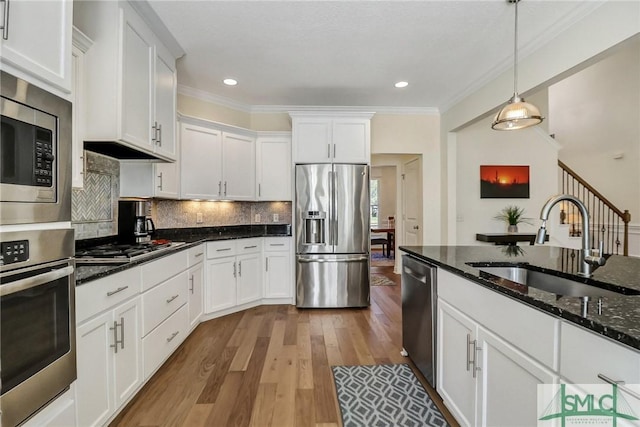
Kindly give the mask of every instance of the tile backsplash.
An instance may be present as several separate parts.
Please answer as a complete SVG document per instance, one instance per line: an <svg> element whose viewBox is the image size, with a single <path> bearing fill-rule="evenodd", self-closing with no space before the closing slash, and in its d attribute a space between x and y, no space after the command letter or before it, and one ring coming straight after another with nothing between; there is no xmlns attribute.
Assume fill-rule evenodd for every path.
<svg viewBox="0 0 640 427"><path fill-rule="evenodd" d="M75 240L108 236L117 234L117 217L119 190L119 162L112 158L91 152L85 151L84 189L73 189L72 196L72 226L75 230Z"/></svg>
<svg viewBox="0 0 640 427"><path fill-rule="evenodd" d="M251 224L291 224L291 202L240 202L218 201L190 201L168 200L155 200L152 209L152 214L156 228L175 228L202 227ZM200 215L202 222L197 222Z"/></svg>

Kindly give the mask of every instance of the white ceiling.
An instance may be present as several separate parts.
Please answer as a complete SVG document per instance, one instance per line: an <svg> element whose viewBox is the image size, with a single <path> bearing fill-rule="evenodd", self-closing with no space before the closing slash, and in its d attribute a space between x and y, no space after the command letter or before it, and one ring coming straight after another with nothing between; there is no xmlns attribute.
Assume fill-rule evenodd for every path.
<svg viewBox="0 0 640 427"><path fill-rule="evenodd" d="M173 1L149 0L150 4L186 53L178 62L178 81L180 85L246 106L367 106L431 108L444 111L463 97L512 65L513 57L514 5L501 0L380 1ZM519 55L521 59L603 3L599 1L560 1L528 0L519 3ZM236 87L225 86L221 81L229 76L239 81ZM397 89L392 85L399 80L409 81L408 88ZM512 93L505 93L505 102Z"/></svg>

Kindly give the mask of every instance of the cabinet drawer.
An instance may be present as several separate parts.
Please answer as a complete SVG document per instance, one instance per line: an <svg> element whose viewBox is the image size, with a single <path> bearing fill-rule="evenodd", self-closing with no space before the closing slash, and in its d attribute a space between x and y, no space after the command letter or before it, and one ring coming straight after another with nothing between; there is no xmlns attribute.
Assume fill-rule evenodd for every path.
<svg viewBox="0 0 640 427"><path fill-rule="evenodd" d="M189 268L203 261L205 257L204 254L206 248L204 244L203 244L190 248L188 251L188 262Z"/></svg>
<svg viewBox="0 0 640 427"><path fill-rule="evenodd" d="M267 237L263 239L263 247L264 251L290 251L291 239L290 237Z"/></svg>
<svg viewBox="0 0 640 427"><path fill-rule="evenodd" d="M437 295L488 329L552 369L557 367L556 348L557 337L559 332L559 320L551 316L534 309L480 285L438 268Z"/></svg>
<svg viewBox="0 0 640 427"><path fill-rule="evenodd" d="M207 253L207 259L211 259L230 256L235 256L236 252L236 240L223 240L225 241L208 242L206 251Z"/></svg>
<svg viewBox="0 0 640 427"><path fill-rule="evenodd" d="M604 382L597 377L599 373L617 381L623 381L628 384L640 384L640 353L610 340L597 334L563 321L561 325L560 364L560 374L573 384L594 384Z"/></svg>
<svg viewBox="0 0 640 427"><path fill-rule="evenodd" d="M188 267L188 251L184 250L175 254L169 255L142 265L142 287L143 291L148 290L175 275L187 269Z"/></svg>
<svg viewBox="0 0 640 427"><path fill-rule="evenodd" d="M260 252L262 247L262 238L249 238L245 239L241 239L236 241L237 248L237 252L236 250L237 255L247 254L252 253Z"/></svg>
<svg viewBox="0 0 640 427"><path fill-rule="evenodd" d="M187 301L188 283L188 272L184 271L151 290L142 294L143 320L143 336L145 336Z"/></svg>
<svg viewBox="0 0 640 427"><path fill-rule="evenodd" d="M188 327L188 315L187 306L185 305L162 323L151 333L142 340L143 346L143 361L144 375L145 379L149 377L173 352L185 338Z"/></svg>
<svg viewBox="0 0 640 427"><path fill-rule="evenodd" d="M95 315L138 294L141 287L141 271L140 267L136 267L81 285L76 288L76 323L79 324L90 317Z"/></svg>

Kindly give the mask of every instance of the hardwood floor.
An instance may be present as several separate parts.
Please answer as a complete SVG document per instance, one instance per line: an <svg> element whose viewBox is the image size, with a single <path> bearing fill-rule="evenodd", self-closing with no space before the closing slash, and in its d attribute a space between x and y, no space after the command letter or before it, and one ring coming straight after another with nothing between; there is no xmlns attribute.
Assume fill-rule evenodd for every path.
<svg viewBox="0 0 640 427"><path fill-rule="evenodd" d="M371 306L367 309L297 309L292 306L261 306L200 324L114 421L111 426L141 427L162 426L277 426L342 426L330 365L362 365L411 362L400 354L402 346L400 276L393 273L393 267L372 267L372 272L384 274L395 282L397 286L375 286L371 288ZM452 425L456 423L412 364L413 369Z"/></svg>

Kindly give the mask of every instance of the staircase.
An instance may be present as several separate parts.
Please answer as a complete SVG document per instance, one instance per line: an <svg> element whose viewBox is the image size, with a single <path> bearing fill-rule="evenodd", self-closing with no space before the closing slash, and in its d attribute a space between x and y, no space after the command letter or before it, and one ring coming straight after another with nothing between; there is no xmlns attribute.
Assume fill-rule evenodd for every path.
<svg viewBox="0 0 640 427"><path fill-rule="evenodd" d="M612 254L628 256L628 244L629 223L632 217L627 209L623 211L615 206L581 177L560 160L558 160L561 176L561 193L573 195L581 200L587 207L591 216L590 220L591 246L597 248L600 241L604 242L604 253ZM560 215L560 224L569 224L569 235L575 237L581 236L582 219L579 210L571 203L562 203Z"/></svg>

